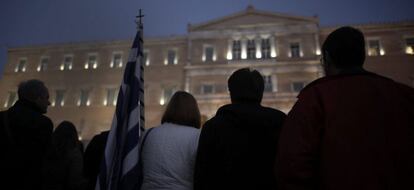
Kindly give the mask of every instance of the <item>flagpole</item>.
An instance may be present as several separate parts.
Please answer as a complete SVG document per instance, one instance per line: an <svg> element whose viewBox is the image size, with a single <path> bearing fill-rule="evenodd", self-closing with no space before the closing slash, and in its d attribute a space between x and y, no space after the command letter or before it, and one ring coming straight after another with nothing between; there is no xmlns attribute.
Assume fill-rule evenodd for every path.
<svg viewBox="0 0 414 190"><path fill-rule="evenodd" d="M140 111L140 130L143 131L145 130L145 113L144 94L144 88L145 90L144 81L144 58L143 51L144 47L141 47L141 51L137 53L139 53L142 54L138 57L142 60L139 61L140 65L139 64L140 70L140 81L141 83L140 88L141 86L140 92L142 93L140 97L140 102L139 100L141 110ZM143 26L142 19L145 15L142 14L142 9L139 9L139 15L137 16L138 20L138 30L142 31L141 32L141 38L142 42L140 44L143 46L144 43L143 38L144 37L143 32Z"/></svg>

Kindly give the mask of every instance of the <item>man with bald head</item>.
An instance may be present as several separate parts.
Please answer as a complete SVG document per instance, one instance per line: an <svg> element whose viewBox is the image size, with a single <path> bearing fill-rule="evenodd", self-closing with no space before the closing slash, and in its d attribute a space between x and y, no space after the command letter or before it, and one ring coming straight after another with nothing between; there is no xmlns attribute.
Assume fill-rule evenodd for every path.
<svg viewBox="0 0 414 190"><path fill-rule="evenodd" d="M42 184L43 168L44 162L47 152L51 150L51 136L53 129L53 123L49 118L43 115L47 112L47 107L50 105L48 89L41 80L32 79L20 83L18 87L18 101L9 109L0 113L0 145L2 148L2 155L0 158L0 170L3 182L0 186L16 189L42 189Z"/></svg>

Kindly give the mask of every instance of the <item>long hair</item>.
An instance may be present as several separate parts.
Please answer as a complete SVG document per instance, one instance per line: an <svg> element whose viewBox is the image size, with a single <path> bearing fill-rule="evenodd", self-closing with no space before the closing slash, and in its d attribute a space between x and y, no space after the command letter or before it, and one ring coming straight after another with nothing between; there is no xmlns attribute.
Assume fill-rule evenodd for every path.
<svg viewBox="0 0 414 190"><path fill-rule="evenodd" d="M162 118L161 123L167 122L182 125L188 126L196 128L200 128L201 117L197 102L193 96L189 93L182 91L178 91L173 95L168 104Z"/></svg>
<svg viewBox="0 0 414 190"><path fill-rule="evenodd" d="M79 145L78 134L74 124L68 121L62 121L64 122L60 123L53 133L52 138L53 143L56 149L57 155L58 157L62 157L66 155L68 151L72 150L75 148L79 148Z"/></svg>

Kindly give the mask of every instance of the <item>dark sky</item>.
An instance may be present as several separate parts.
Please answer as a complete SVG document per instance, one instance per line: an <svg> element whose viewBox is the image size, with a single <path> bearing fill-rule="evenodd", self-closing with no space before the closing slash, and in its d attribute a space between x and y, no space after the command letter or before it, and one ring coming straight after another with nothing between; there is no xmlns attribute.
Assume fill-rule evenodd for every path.
<svg viewBox="0 0 414 190"><path fill-rule="evenodd" d="M135 32L135 26L134 19L139 9L143 9L145 15L144 28L146 36L162 36L178 34L186 34L187 23L198 23L237 12L245 9L250 2L257 9L285 13L302 16L308 16L319 15L321 24L323 26L399 21L406 20L414 20L414 0L0 0L0 73L6 61L6 50L10 47L17 47L29 45L86 41L103 41L129 39L133 37Z"/></svg>

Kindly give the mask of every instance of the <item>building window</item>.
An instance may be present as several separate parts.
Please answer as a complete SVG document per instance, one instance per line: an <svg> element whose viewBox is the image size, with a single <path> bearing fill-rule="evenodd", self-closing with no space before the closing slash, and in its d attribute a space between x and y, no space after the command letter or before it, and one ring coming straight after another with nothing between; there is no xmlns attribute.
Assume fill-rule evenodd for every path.
<svg viewBox="0 0 414 190"><path fill-rule="evenodd" d="M73 57L71 56L65 56L64 59L63 63L60 68L60 70L71 70L72 68Z"/></svg>
<svg viewBox="0 0 414 190"><path fill-rule="evenodd" d="M145 51L143 53L143 59L145 66L148 66L150 63L149 56L149 52Z"/></svg>
<svg viewBox="0 0 414 190"><path fill-rule="evenodd" d="M233 41L232 52L232 58L235 60L240 60L241 58L241 41L239 40L235 40Z"/></svg>
<svg viewBox="0 0 414 190"><path fill-rule="evenodd" d="M9 92L7 101L5 103L4 107L11 107L17 100L17 96L16 92Z"/></svg>
<svg viewBox="0 0 414 190"><path fill-rule="evenodd" d="M255 40L251 39L253 40L248 40L247 43L247 59L255 59L256 57L256 47Z"/></svg>
<svg viewBox="0 0 414 190"><path fill-rule="evenodd" d="M110 88L112 89L107 89L107 94L105 102L104 100L104 105L107 106L115 106L117 102L117 89L115 88Z"/></svg>
<svg viewBox="0 0 414 190"><path fill-rule="evenodd" d="M89 90L87 90L83 89L82 91L81 89L80 97L78 101L78 106L88 106L90 105L89 94L90 94Z"/></svg>
<svg viewBox="0 0 414 190"><path fill-rule="evenodd" d="M171 88L166 88L162 89L162 94L160 100L160 105L163 105L168 102L173 95L176 91L176 88L174 87L169 87Z"/></svg>
<svg viewBox="0 0 414 190"><path fill-rule="evenodd" d="M293 92L299 92L304 88L305 84L304 82L293 82L292 84L292 88Z"/></svg>
<svg viewBox="0 0 414 190"><path fill-rule="evenodd" d="M383 55L384 53L381 47L380 42L379 40L368 40L368 52L367 52L369 56L376 56Z"/></svg>
<svg viewBox="0 0 414 190"><path fill-rule="evenodd" d="M46 57L42 57L44 58L41 58L39 65L37 69L37 71L46 71L48 66L49 60L50 59Z"/></svg>
<svg viewBox="0 0 414 190"><path fill-rule="evenodd" d="M261 49L262 59L270 59L271 57L271 50L270 39L268 38L266 39L262 39L261 44Z"/></svg>
<svg viewBox="0 0 414 190"><path fill-rule="evenodd" d="M213 94L214 92L214 85L210 84L203 84L201 87L201 94Z"/></svg>
<svg viewBox="0 0 414 190"><path fill-rule="evenodd" d="M166 62L165 60L165 65L170 65L177 64L177 58L176 51L174 50L168 50L167 55Z"/></svg>
<svg viewBox="0 0 414 190"><path fill-rule="evenodd" d="M26 71L27 59L25 58L21 58L18 63L15 69L15 72L24 72Z"/></svg>
<svg viewBox="0 0 414 190"><path fill-rule="evenodd" d="M206 62L210 62L215 61L214 50L214 48L210 46L206 46L205 48L204 46L204 50L203 61Z"/></svg>
<svg viewBox="0 0 414 190"><path fill-rule="evenodd" d="M406 45L405 46L405 50L406 54L414 55L414 37L410 38L406 38L405 41Z"/></svg>
<svg viewBox="0 0 414 190"><path fill-rule="evenodd" d="M97 55L93 54L92 54L88 56L88 59L84 66L85 69L96 69L98 65L97 59Z"/></svg>
<svg viewBox="0 0 414 190"><path fill-rule="evenodd" d="M264 82L264 92L272 92L273 90L272 76L270 75L266 76L263 76Z"/></svg>
<svg viewBox="0 0 414 190"><path fill-rule="evenodd" d="M290 46L290 57L295 58L301 57L301 55L300 44L296 42L297 43L291 43Z"/></svg>
<svg viewBox="0 0 414 190"><path fill-rule="evenodd" d="M55 100L53 104L53 106L64 106L64 102L65 104L64 100L65 90L56 90L56 95Z"/></svg>
<svg viewBox="0 0 414 190"><path fill-rule="evenodd" d="M112 61L110 65L110 68L121 68L123 64L122 59L122 53L114 53L112 57Z"/></svg>

